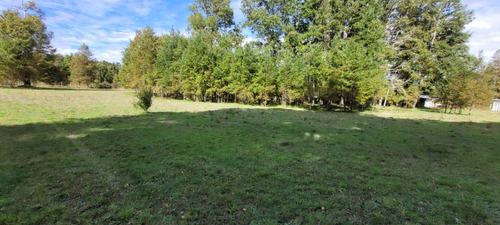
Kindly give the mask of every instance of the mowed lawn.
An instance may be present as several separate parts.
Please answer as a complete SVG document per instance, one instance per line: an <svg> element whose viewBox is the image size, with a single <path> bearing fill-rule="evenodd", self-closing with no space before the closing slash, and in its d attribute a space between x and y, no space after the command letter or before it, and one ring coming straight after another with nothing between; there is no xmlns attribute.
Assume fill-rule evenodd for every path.
<svg viewBox="0 0 500 225"><path fill-rule="evenodd" d="M284 224L500 224L500 113L486 111L474 112L472 116L443 114L419 110L379 109L375 112L342 113L208 103L155 99L151 113L146 114L132 107L133 92L115 91L25 89L0 88L0 224Z"/></svg>

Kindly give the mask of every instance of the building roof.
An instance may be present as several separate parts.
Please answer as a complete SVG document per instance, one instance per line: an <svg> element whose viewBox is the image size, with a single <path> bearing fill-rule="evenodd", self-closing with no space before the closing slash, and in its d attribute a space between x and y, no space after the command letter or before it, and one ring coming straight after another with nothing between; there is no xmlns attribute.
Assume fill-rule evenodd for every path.
<svg viewBox="0 0 500 225"><path fill-rule="evenodd" d="M426 95L419 95L419 98L424 99L434 99L435 100L440 98L436 96Z"/></svg>

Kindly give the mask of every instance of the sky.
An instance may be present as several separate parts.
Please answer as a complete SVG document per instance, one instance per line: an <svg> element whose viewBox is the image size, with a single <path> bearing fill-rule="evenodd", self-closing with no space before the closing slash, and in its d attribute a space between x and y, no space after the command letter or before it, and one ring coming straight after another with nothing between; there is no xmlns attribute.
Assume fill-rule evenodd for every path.
<svg viewBox="0 0 500 225"><path fill-rule="evenodd" d="M136 30L151 26L157 34L167 33L172 29L178 30L187 35L186 29L188 24L187 19L189 15L188 6L193 4L193 0L146 0L142 1L124 0L37 0L37 4L45 13L45 22L49 31L55 33L51 44L57 48L57 52L64 55L76 52L83 43L88 45L97 60L105 60L111 62L121 62L123 48L127 46L130 40L134 38ZM466 28L472 35L468 44L471 53L476 54L483 49L486 58L490 58L500 46L500 0L461 0L470 9L474 10L475 19ZM234 11L235 22L243 22L245 18L240 9L242 0L231 0L231 6ZM0 10L21 5L22 0L0 0ZM253 35L248 30L244 30L244 34L247 39L251 39Z"/></svg>

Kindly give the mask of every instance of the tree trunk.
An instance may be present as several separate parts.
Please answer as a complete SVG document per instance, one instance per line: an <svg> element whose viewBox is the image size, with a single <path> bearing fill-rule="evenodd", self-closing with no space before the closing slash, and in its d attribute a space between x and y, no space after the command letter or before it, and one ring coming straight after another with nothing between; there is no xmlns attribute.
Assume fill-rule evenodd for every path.
<svg viewBox="0 0 500 225"><path fill-rule="evenodd" d="M309 110L312 110L312 103L310 95L308 96L309 100Z"/></svg>
<svg viewBox="0 0 500 225"><path fill-rule="evenodd" d="M26 79L25 81L24 79L24 86L29 87L31 87L31 80L30 79Z"/></svg>
<svg viewBox="0 0 500 225"><path fill-rule="evenodd" d="M331 101L326 101L326 107L327 111L330 111L331 109Z"/></svg>
<svg viewBox="0 0 500 225"><path fill-rule="evenodd" d="M285 107L286 109L287 105L287 90L285 90L282 96L282 103L283 107Z"/></svg>
<svg viewBox="0 0 500 225"><path fill-rule="evenodd" d="M373 113L375 106L376 103L375 96L374 94L373 101L371 110Z"/></svg>
<svg viewBox="0 0 500 225"><path fill-rule="evenodd" d="M384 100L384 102L383 106L386 107L387 106L387 102L388 96L390 92L390 87L387 91L386 96Z"/></svg>

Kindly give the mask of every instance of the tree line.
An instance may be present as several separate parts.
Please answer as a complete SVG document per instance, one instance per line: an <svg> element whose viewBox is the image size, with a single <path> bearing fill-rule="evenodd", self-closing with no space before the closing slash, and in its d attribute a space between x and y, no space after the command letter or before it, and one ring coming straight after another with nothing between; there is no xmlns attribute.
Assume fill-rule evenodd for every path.
<svg viewBox="0 0 500 225"><path fill-rule="evenodd" d="M88 46L83 44L77 53L64 56L60 54L56 54L56 49L51 46L50 41L53 35L51 32L48 32L44 23L44 14L41 9L37 7L34 1L28 1L16 9L3 10L0 16L0 82L14 86L17 82L22 82L23 86L31 86L36 82L42 82L48 84L68 85L70 82L78 86L83 85L89 87L112 88L114 78L119 70L120 64L103 61L98 61L92 58L92 54Z"/></svg>
<svg viewBox="0 0 500 225"><path fill-rule="evenodd" d="M313 108L341 107L345 110L364 110L376 104L415 107L421 95L438 96L445 109L462 109L485 105L500 92L500 55L498 51L488 64L482 55L470 55L466 44L470 36L464 28L472 19L472 12L457 0L243 0L241 9L246 18L243 24L236 24L229 0L197 0L190 7L188 36L172 29L168 34L157 35L150 26L137 31L135 37L124 50L122 65L95 61L88 46L82 45L78 53L67 56L56 55L50 44L51 33L46 31L41 10L30 2L20 9L3 11L0 20L0 77L10 82L23 81L28 86L33 80L51 83L70 82L76 85L103 87L117 85L138 90L151 88L159 96L199 101L232 102L267 105L272 104L297 105ZM241 34L244 27L252 31L255 37L251 42Z"/></svg>
<svg viewBox="0 0 500 225"><path fill-rule="evenodd" d="M330 108L336 106L346 110L365 109L375 104L388 104L415 108L421 94L439 96L445 108L464 108L488 104L493 97L495 84L498 88L498 70L492 73L493 62L487 67L482 56L469 55L466 43L471 35L463 29L472 19L472 13L458 0L307 0L243 0L241 8L247 19L243 24L235 24L229 0L197 0L190 7L189 26L190 36L185 36L176 31L157 36L150 26L137 31L136 36L124 51L122 68L117 78L120 85L130 88L152 87L158 95L200 101L225 102L236 102L252 104L288 104ZM245 43L241 31L242 26L250 29L259 40Z"/></svg>

